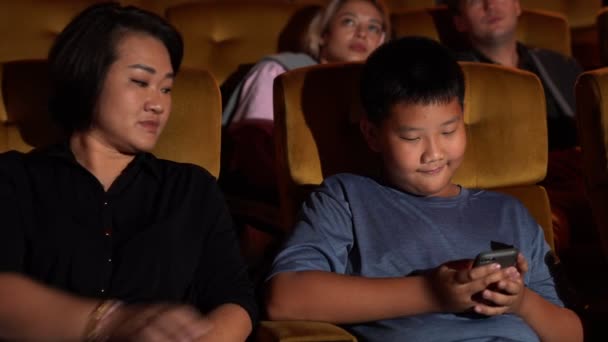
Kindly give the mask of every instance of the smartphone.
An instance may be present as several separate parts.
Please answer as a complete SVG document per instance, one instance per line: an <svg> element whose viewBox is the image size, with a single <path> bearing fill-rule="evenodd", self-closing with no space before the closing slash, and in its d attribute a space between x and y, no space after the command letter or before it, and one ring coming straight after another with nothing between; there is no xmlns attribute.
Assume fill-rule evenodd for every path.
<svg viewBox="0 0 608 342"><path fill-rule="evenodd" d="M497 263L501 265L501 268L506 268L511 266L515 266L517 262L517 257L519 252L517 248L509 248L505 249L483 252L478 254L474 262L473 267L475 267L493 263Z"/></svg>

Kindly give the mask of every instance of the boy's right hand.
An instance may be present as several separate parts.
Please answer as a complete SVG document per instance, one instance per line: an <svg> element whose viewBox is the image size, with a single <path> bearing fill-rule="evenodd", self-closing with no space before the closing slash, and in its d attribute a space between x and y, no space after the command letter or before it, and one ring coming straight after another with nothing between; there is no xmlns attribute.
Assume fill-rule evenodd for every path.
<svg viewBox="0 0 608 342"><path fill-rule="evenodd" d="M453 268L453 262L444 264L435 269L430 275L430 280L432 289L435 296L437 305L440 312L453 312L457 313L469 311L476 305L481 304L473 298L475 294L479 293L492 284L509 277L505 270L502 271L499 264L490 264L472 268L467 267L463 268Z"/></svg>

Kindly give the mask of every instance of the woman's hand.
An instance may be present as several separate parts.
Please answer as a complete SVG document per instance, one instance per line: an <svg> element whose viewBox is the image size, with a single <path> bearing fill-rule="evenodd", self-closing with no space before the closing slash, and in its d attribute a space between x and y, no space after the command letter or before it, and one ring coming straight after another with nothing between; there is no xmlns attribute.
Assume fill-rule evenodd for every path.
<svg viewBox="0 0 608 342"><path fill-rule="evenodd" d="M122 307L109 317L107 322L100 322L103 326L102 336L108 336L110 341L195 341L201 338L213 329L213 324L196 310L191 307L183 305L156 304L154 305L126 305Z"/></svg>

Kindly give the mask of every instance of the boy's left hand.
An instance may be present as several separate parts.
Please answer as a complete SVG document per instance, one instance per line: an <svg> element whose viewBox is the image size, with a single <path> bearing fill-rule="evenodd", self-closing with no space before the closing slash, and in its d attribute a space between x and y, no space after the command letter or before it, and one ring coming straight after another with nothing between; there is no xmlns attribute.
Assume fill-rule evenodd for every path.
<svg viewBox="0 0 608 342"><path fill-rule="evenodd" d="M528 270L528 264L524 256L520 253L517 259L517 263L516 267L511 267L507 269L508 278L500 280L492 289L488 288L481 292L481 296L486 302L490 302L490 305L482 303L475 305L474 311L480 314L491 316L507 313L518 313L524 299L525 287L523 280L523 276Z"/></svg>

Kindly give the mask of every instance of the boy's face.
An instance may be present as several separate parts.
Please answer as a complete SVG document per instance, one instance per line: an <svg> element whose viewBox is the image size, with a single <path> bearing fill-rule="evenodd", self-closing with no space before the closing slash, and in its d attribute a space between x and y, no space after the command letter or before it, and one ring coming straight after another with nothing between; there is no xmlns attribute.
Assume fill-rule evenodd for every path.
<svg viewBox="0 0 608 342"><path fill-rule="evenodd" d="M459 193L459 188L451 182L453 176L463 159L466 145L466 135L462 109L458 99L454 98L448 103L423 105L402 103L394 105L390 110L389 116L380 124L376 125L364 119L361 123L361 127L371 149L382 154L386 175L393 185L403 190L416 195L445 197L454 196Z"/></svg>
<svg viewBox="0 0 608 342"><path fill-rule="evenodd" d="M454 23L459 31L467 33L474 44L491 45L499 45L504 42L512 40L516 38L516 31L518 18L521 13L519 0L460 0L460 14L454 17Z"/></svg>

